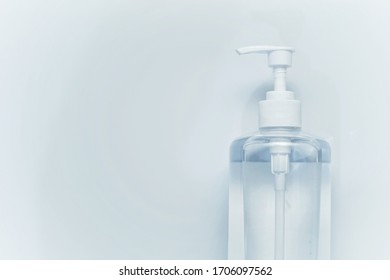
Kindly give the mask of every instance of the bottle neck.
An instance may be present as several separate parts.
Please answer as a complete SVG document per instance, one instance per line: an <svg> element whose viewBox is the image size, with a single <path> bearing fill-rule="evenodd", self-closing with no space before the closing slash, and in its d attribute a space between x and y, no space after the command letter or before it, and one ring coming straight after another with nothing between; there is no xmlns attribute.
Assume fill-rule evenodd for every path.
<svg viewBox="0 0 390 280"><path fill-rule="evenodd" d="M259 128L259 131L263 134L274 134L272 135L278 134L282 134L280 135L287 134L297 134L301 132L301 128L299 127L262 127L264 128Z"/></svg>

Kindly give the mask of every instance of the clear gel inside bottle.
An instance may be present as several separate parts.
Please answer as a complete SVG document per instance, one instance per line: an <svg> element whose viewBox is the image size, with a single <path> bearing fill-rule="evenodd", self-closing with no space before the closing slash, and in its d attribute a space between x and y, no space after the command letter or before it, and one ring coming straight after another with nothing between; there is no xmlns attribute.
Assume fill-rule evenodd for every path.
<svg viewBox="0 0 390 280"><path fill-rule="evenodd" d="M231 182L241 186L236 186L243 189L244 207L244 225L245 259L317 259L320 210L320 196L323 182L328 182L329 173L330 151L329 144L325 141L303 133L299 129L283 128L273 128L271 129L263 129L254 135L238 139L231 144Z"/></svg>

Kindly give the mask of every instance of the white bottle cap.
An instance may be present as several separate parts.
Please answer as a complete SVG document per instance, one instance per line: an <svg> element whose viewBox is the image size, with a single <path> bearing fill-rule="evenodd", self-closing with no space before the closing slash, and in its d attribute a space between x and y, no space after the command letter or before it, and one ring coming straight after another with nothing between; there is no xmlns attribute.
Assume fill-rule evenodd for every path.
<svg viewBox="0 0 390 280"><path fill-rule="evenodd" d="M253 46L237 49L238 54L243 55L241 54L261 53L268 54L268 66L273 68L274 74L274 90L267 92L266 100L259 101L259 128L276 127L292 127L301 128L301 108L300 101L294 98L294 93L286 90L286 69L292 65L292 54L295 50L291 47L271 46Z"/></svg>

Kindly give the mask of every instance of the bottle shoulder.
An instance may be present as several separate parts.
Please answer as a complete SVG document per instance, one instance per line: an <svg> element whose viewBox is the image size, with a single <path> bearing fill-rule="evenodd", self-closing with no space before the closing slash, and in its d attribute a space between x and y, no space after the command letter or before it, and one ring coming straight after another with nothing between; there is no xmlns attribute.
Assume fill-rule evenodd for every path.
<svg viewBox="0 0 390 280"><path fill-rule="evenodd" d="M230 146L230 155L231 161L242 161L246 158L248 158L249 150L252 155L263 153L268 153L271 146L279 145L277 143L281 141L290 145L293 151L300 151L300 154L305 151L317 154L316 161L325 162L330 162L331 146L324 138L299 130L289 130L263 131L258 131L235 139Z"/></svg>
<svg viewBox="0 0 390 280"><path fill-rule="evenodd" d="M322 146L329 146L329 143L323 138L319 136L302 131L293 131L283 130L281 131L272 131L264 133L265 132L259 131L245 134L241 136L236 138L232 141L231 146L235 146L239 144L254 142L259 141L266 141L274 139L288 139L291 141L303 140L317 142Z"/></svg>
<svg viewBox="0 0 390 280"><path fill-rule="evenodd" d="M257 135L259 135L258 132L251 132L253 133L248 133L240 136L234 139L231 143L231 147L244 142L248 139Z"/></svg>

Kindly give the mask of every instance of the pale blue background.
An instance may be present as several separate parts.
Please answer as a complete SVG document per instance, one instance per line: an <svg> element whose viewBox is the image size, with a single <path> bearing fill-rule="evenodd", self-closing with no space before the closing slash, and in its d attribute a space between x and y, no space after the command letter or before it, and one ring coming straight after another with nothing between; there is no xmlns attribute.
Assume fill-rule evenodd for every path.
<svg viewBox="0 0 390 280"><path fill-rule="evenodd" d="M390 130L389 89L390 39L387 35L390 24L390 9L386 1L315 1L311 0L281 1L152 1L86 0L82 1L0 0L0 193L0 258L86 259L219 259L227 256L227 168L229 144L235 136L257 128L257 101L265 90L270 89L271 72L266 68L265 57L237 57L234 48L256 44L281 44L295 47L294 67L289 74L290 87L303 102L304 130L333 139L334 171L332 257L339 259L390 259L390 196L389 157Z"/></svg>

